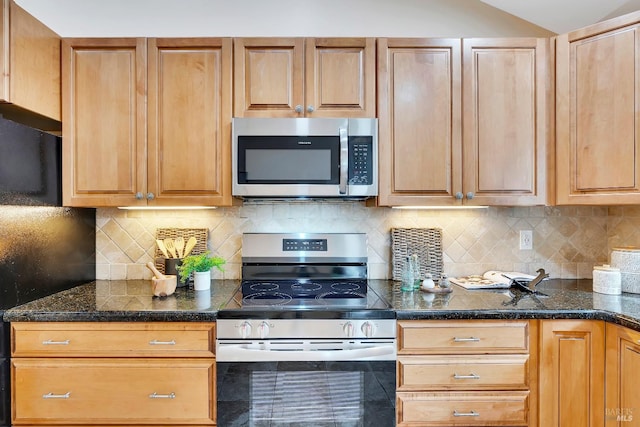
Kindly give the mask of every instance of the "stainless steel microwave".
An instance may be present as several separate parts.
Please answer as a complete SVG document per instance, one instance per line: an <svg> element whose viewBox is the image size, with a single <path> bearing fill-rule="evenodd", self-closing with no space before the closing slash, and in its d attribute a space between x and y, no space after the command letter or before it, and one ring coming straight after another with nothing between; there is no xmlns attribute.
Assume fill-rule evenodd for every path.
<svg viewBox="0 0 640 427"><path fill-rule="evenodd" d="M377 119L317 118L234 118L232 126L232 168L233 176L232 195L245 198L346 198L361 199L378 195L378 138Z"/></svg>

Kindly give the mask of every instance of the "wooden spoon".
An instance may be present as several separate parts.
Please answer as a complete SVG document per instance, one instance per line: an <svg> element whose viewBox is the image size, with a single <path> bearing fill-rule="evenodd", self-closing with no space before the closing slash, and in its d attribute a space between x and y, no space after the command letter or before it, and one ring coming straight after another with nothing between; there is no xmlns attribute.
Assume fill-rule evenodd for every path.
<svg viewBox="0 0 640 427"><path fill-rule="evenodd" d="M192 236L187 240L184 252L184 257L188 256L191 252L195 246L197 242L197 240L196 238Z"/></svg>
<svg viewBox="0 0 640 427"><path fill-rule="evenodd" d="M171 257L176 258L176 253L173 239L169 238L167 238L164 240L164 244L166 248L171 255Z"/></svg>
<svg viewBox="0 0 640 427"><path fill-rule="evenodd" d="M174 243L175 249L178 255L178 258L183 258L183 251L185 244L184 238L183 237L179 237L175 239Z"/></svg>
<svg viewBox="0 0 640 427"><path fill-rule="evenodd" d="M158 247L161 251L165 257L165 258L169 258L169 255L163 241L159 239L157 239L156 242Z"/></svg>
<svg viewBox="0 0 640 427"><path fill-rule="evenodd" d="M157 269L152 262L148 262L146 265L154 274L157 279L164 279L167 277L163 274L158 270Z"/></svg>

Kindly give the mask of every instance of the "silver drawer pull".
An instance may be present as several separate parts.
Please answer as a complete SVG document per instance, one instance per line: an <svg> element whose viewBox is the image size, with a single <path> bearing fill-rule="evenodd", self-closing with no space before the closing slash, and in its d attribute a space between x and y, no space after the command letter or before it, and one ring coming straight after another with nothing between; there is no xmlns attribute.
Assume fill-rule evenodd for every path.
<svg viewBox="0 0 640 427"><path fill-rule="evenodd" d="M44 345L68 345L70 344L70 340L68 339L66 340L60 341L46 340L41 343Z"/></svg>
<svg viewBox="0 0 640 427"><path fill-rule="evenodd" d="M172 392L168 394L159 394L155 392L151 394L150 393L149 398L154 399L175 399L176 396L174 392Z"/></svg>
<svg viewBox="0 0 640 427"><path fill-rule="evenodd" d="M459 375L455 373L453 374L453 378L457 380L460 379L480 379L480 376L476 374L472 373L471 373L468 375Z"/></svg>
<svg viewBox="0 0 640 427"><path fill-rule="evenodd" d="M474 337L462 338L458 337L454 337L453 340L455 342L479 342L480 340L480 338Z"/></svg>
<svg viewBox="0 0 640 427"><path fill-rule="evenodd" d="M163 341L153 340L149 342L149 345L176 345L176 341L175 340L167 341Z"/></svg>
<svg viewBox="0 0 640 427"><path fill-rule="evenodd" d="M456 417L477 417L481 415L477 412L472 410L473 411L465 412L459 412L456 410L453 411L453 416Z"/></svg>
<svg viewBox="0 0 640 427"><path fill-rule="evenodd" d="M70 397L70 392L68 392L64 394L54 394L50 392L48 393L43 395L42 398L45 399L69 399Z"/></svg>

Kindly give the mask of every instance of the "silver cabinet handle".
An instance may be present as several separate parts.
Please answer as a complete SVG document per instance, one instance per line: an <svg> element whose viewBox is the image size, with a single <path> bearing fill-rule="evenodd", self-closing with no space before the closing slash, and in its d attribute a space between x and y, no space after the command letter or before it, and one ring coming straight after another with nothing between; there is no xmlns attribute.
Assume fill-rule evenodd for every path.
<svg viewBox="0 0 640 427"><path fill-rule="evenodd" d="M473 411L465 412L459 412L456 410L453 411L453 416L456 417L477 417L481 415L477 412L472 410Z"/></svg>
<svg viewBox="0 0 640 427"><path fill-rule="evenodd" d="M60 341L46 340L41 343L44 345L68 345L70 344L70 340L68 339L66 340Z"/></svg>
<svg viewBox="0 0 640 427"><path fill-rule="evenodd" d="M176 397L175 393L173 392L172 392L168 394L159 394L155 392L149 395L149 398L154 399L175 399Z"/></svg>
<svg viewBox="0 0 640 427"><path fill-rule="evenodd" d="M307 108L307 112L311 113L315 111L314 107L312 105L308 105Z"/></svg>
<svg viewBox="0 0 640 427"><path fill-rule="evenodd" d="M302 113L303 109L302 105L296 105L295 108L295 112L298 113Z"/></svg>
<svg viewBox="0 0 640 427"><path fill-rule="evenodd" d="M339 183L339 194L346 194L347 190L348 170L348 139L347 128L339 128L340 146L340 160Z"/></svg>
<svg viewBox="0 0 640 427"><path fill-rule="evenodd" d="M155 340L150 341L149 344L150 345L176 345L176 341L175 340L167 341L160 341L153 339Z"/></svg>
<svg viewBox="0 0 640 427"><path fill-rule="evenodd" d="M455 197L458 201L459 200L463 199L463 193L461 192L457 192L455 193Z"/></svg>
<svg viewBox="0 0 640 427"><path fill-rule="evenodd" d="M138 192L135 194L135 198L138 200L142 200L144 197L143 193L142 192Z"/></svg>
<svg viewBox="0 0 640 427"><path fill-rule="evenodd" d="M453 374L453 378L457 380L460 379L480 379L480 376L476 374L472 373L471 373L468 375L459 375L455 373Z"/></svg>
<svg viewBox="0 0 640 427"><path fill-rule="evenodd" d="M473 192L468 192L466 195L467 199L473 199L475 195L474 194Z"/></svg>
<svg viewBox="0 0 640 427"><path fill-rule="evenodd" d="M147 194L147 199L150 200L154 200L155 196L154 193L150 192L148 193Z"/></svg>
<svg viewBox="0 0 640 427"><path fill-rule="evenodd" d="M64 394L54 394L50 392L48 393L43 395L42 398L45 399L69 399L70 397L70 392L68 392Z"/></svg>
<svg viewBox="0 0 640 427"><path fill-rule="evenodd" d="M480 340L480 338L474 337L462 338L458 337L454 337L453 340L455 342L479 342Z"/></svg>

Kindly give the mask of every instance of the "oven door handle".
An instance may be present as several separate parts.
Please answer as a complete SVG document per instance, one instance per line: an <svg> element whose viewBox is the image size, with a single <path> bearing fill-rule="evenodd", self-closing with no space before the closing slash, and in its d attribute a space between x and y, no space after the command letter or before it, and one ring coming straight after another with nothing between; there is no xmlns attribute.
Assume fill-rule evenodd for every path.
<svg viewBox="0 0 640 427"><path fill-rule="evenodd" d="M290 346L269 345L264 343L238 342L217 342L216 360L220 362L287 361L349 361L372 360L396 360L396 347L395 340L387 342L379 342L357 346L348 346L342 349L340 345L333 347L325 345L316 348L312 345Z"/></svg>
<svg viewBox="0 0 640 427"><path fill-rule="evenodd" d="M346 194L347 192L348 171L349 161L348 138L347 129L342 127L339 129L340 145L340 160L339 183L339 194Z"/></svg>

